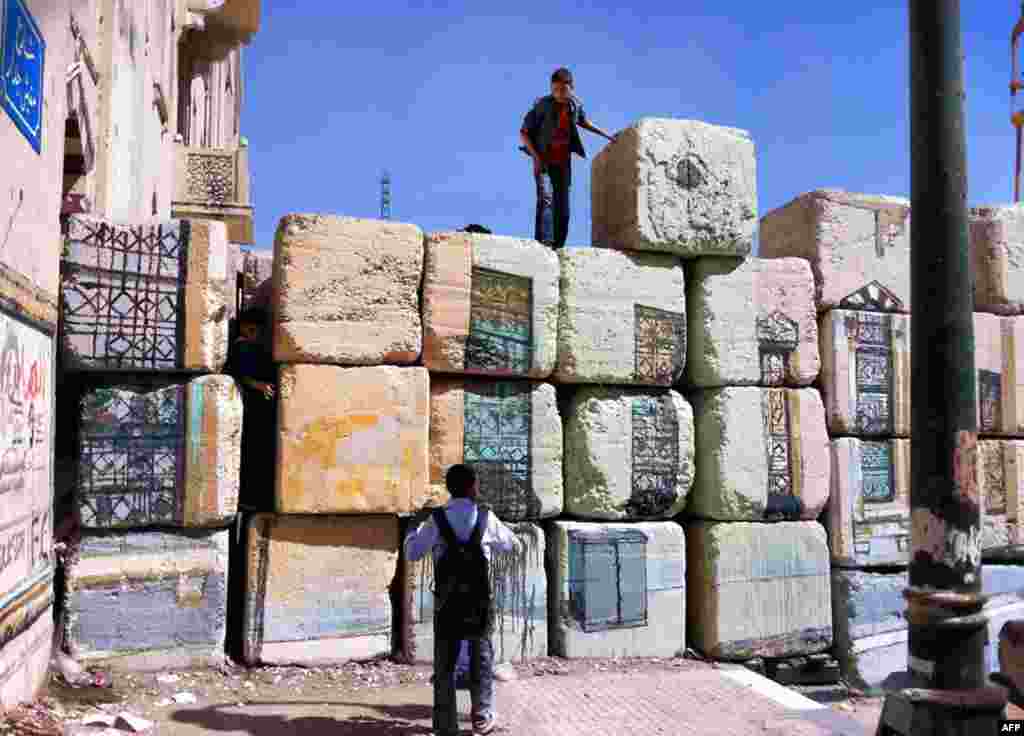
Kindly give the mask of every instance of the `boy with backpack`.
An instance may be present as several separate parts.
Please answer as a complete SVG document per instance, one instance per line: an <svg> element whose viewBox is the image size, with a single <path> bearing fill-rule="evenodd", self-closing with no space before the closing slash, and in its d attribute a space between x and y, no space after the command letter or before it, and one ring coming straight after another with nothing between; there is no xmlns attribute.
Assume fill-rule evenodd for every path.
<svg viewBox="0 0 1024 736"><path fill-rule="evenodd" d="M469 644L473 733L482 735L492 733L497 719L493 707L493 651L490 637L493 624L493 606L489 567L492 553L510 553L517 545L515 534L485 506L477 504L478 482L474 469L458 463L449 469L446 476L446 487L452 499L445 507L421 509L413 519L413 526L405 541L405 555L411 561L417 561L431 551L434 559L434 690L433 725L436 736L453 736L458 733L456 705L456 664L463 639Z"/></svg>

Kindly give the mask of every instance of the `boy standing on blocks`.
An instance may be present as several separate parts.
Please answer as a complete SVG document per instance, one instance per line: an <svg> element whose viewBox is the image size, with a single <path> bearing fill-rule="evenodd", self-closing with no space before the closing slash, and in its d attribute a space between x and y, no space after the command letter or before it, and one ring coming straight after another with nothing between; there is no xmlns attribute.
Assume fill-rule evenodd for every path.
<svg viewBox="0 0 1024 736"><path fill-rule="evenodd" d="M581 103L573 94L573 76L567 68L559 68L551 76L551 94L538 99L524 119L520 133L522 149L532 157L537 196L537 205L535 223L535 239L557 250L563 247L567 238L570 216L571 153L586 159L578 128L593 132L611 141L616 139L590 122Z"/></svg>
<svg viewBox="0 0 1024 736"><path fill-rule="evenodd" d="M493 553L509 553L517 547L517 540L513 532L486 507L476 504L479 487L475 471L467 465L457 464L448 469L445 484L452 499L445 507L421 509L416 515L404 544L407 560L417 561L431 551L434 558L434 692L433 727L436 736L453 736L458 733L456 705L456 664L462 640L468 641L470 660L470 688L474 734L489 734L495 729L496 715L493 707L494 667L491 637L494 617L489 565Z"/></svg>

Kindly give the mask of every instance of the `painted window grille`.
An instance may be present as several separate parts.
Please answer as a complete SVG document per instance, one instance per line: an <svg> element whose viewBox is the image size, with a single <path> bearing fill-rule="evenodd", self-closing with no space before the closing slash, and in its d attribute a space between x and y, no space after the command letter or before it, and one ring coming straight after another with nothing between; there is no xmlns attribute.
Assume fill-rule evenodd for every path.
<svg viewBox="0 0 1024 736"><path fill-rule="evenodd" d="M569 604L571 613L585 633L646 626L648 614L646 548L648 540L645 534L636 530L617 529L601 531L570 531L569 536Z"/></svg>
<svg viewBox="0 0 1024 736"><path fill-rule="evenodd" d="M764 424L764 434L767 447L768 479L767 495L792 495L792 473L790 451L790 424L786 389L765 389L762 394L762 417Z"/></svg>
<svg viewBox="0 0 1024 736"><path fill-rule="evenodd" d="M858 432L866 434L883 434L891 432L893 423L891 399L893 375L891 343L892 331L892 321L889 315L864 312L859 312L847 318L847 333L855 342L854 365L856 398L856 410L855 423Z"/></svg>
<svg viewBox="0 0 1024 736"><path fill-rule="evenodd" d="M889 442L871 442L863 441L861 445L862 496L865 503L884 503L894 501L895 493L891 447Z"/></svg>
<svg viewBox="0 0 1024 736"><path fill-rule="evenodd" d="M525 375L530 371L532 356L532 279L483 268L473 267L470 307L470 328L466 346L465 364L466 370Z"/></svg>
<svg viewBox="0 0 1024 736"><path fill-rule="evenodd" d="M998 432L1002 424L1001 407L1001 373L987 370L978 370L978 398L980 407L979 428L980 432Z"/></svg>
<svg viewBox="0 0 1024 736"><path fill-rule="evenodd" d="M985 513L991 515L1007 514L1007 498L1005 482L1004 454L1007 448L1002 441L984 443L985 451L981 453L981 468L985 485Z"/></svg>
<svg viewBox="0 0 1024 736"><path fill-rule="evenodd" d="M761 380L764 386L780 386L785 383L787 370L791 356L798 346L799 336L798 324L780 312L776 312L766 317L756 319L756 324L759 349Z"/></svg>
<svg viewBox="0 0 1024 736"><path fill-rule="evenodd" d="M686 324L684 315L638 304L634 306L635 314L635 377L638 382L670 386L678 379L678 373L685 364L686 344Z"/></svg>
<svg viewBox="0 0 1024 736"><path fill-rule="evenodd" d="M627 508L631 516L647 518L665 515L679 499L676 486L679 467L678 451L679 447L678 421L673 403L668 396L660 397L635 397L632 403L632 494Z"/></svg>

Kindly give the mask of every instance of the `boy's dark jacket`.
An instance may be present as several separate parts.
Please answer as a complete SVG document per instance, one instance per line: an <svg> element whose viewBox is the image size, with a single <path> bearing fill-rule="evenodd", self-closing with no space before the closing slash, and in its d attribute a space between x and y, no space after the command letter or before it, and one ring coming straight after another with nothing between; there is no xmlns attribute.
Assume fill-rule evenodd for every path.
<svg viewBox="0 0 1024 736"><path fill-rule="evenodd" d="M525 131L538 152L543 155L552 140L553 134L558 125L557 112L557 104L553 95L548 95L538 99L531 110L526 115L521 129ZM586 159L586 156L577 125L587 119L581 100L571 95L568 102L570 109L570 151ZM522 145L520 149L528 154L527 149Z"/></svg>

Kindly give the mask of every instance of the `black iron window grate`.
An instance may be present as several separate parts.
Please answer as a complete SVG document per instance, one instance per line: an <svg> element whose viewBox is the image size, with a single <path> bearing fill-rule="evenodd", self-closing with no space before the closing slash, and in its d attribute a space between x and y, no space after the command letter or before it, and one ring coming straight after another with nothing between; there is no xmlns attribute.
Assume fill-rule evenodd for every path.
<svg viewBox="0 0 1024 736"><path fill-rule="evenodd" d="M569 532L569 604L572 615L586 633L593 632L646 626L648 614L646 548L648 540L646 535L638 530L620 530L588 531L574 530Z"/></svg>

